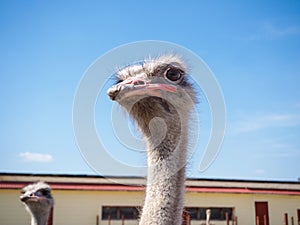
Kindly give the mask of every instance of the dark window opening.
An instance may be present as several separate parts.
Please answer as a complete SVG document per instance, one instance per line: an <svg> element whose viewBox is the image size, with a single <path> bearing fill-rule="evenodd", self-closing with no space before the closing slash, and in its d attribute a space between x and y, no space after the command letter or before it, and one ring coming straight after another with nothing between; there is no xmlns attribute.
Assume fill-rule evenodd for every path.
<svg viewBox="0 0 300 225"><path fill-rule="evenodd" d="M140 207L124 206L103 206L102 209L102 220L109 220L107 219L116 220L120 220L123 218L127 220L137 220L139 217Z"/></svg>
<svg viewBox="0 0 300 225"><path fill-rule="evenodd" d="M211 214L210 219L213 220L222 220L220 221L226 220L226 213L228 213L228 217L231 219L233 215L233 208L225 207L206 207L208 208L200 207L189 207L185 209L189 214L191 220L206 220L206 210L209 209L211 210Z"/></svg>

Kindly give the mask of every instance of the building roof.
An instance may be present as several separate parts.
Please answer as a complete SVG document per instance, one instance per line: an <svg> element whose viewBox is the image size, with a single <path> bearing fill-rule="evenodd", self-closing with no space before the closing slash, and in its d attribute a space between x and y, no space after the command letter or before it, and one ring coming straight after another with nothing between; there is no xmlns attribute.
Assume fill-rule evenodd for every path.
<svg viewBox="0 0 300 225"><path fill-rule="evenodd" d="M91 175L75 175L53 174L40 174L18 173L0 173L0 189L20 189L29 183L40 181L44 181L50 184L53 190L79 190L102 191L145 191L145 178L139 177L107 177ZM270 181L240 180L218 179L186 179L186 192L205 193L224 193L247 194L265 194L288 195L296 195L300 196L300 182Z"/></svg>

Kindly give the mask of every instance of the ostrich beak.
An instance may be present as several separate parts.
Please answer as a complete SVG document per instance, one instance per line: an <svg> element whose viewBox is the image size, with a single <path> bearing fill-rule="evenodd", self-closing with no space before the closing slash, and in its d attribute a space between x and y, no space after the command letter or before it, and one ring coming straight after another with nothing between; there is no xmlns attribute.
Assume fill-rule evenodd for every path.
<svg viewBox="0 0 300 225"><path fill-rule="evenodd" d="M40 193L35 192L35 193L28 194L24 194L20 196L20 200L25 203L28 202L36 202L44 200L47 200L48 198L44 196L39 194Z"/></svg>
<svg viewBox="0 0 300 225"><path fill-rule="evenodd" d="M23 202L25 202L30 198L27 196L20 196L20 200Z"/></svg>
<svg viewBox="0 0 300 225"><path fill-rule="evenodd" d="M119 100L130 97L135 96L155 96L160 97L162 96L162 92L167 92L176 93L178 88L174 85L166 83L158 82L158 80L149 80L151 81L141 78L143 77L135 77L133 78L129 78L120 83L117 84L108 89L107 93L111 100L119 101Z"/></svg>
<svg viewBox="0 0 300 225"><path fill-rule="evenodd" d="M22 196L21 195L20 200L25 203L30 201L31 202L37 202L40 198L36 196Z"/></svg>

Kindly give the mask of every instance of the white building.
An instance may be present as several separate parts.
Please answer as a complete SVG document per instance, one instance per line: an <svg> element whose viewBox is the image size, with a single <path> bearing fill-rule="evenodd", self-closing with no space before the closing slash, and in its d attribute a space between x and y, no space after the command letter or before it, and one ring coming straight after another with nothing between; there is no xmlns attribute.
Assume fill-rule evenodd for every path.
<svg viewBox="0 0 300 225"><path fill-rule="evenodd" d="M122 224L122 219L124 219L124 224L128 225L137 224L137 220L140 208L143 204L145 192L145 179L133 177L113 177L105 178L100 176L68 175L24 174L0 173L0 225L30 224L30 219L19 198L21 189L29 183L40 181L44 181L50 184L52 188L52 193L55 200L55 205L53 210L52 225L85 225ZM199 225L205 223L205 213L206 209L211 209L211 223L216 225L221 224L226 224L226 213L231 219L236 217L239 225L255 225L259 219L259 225L264 225L264 219L267 225L279 225L284 224L284 216L288 217L288 224L300 224L300 182L255 181L237 180L195 179L187 179L186 184L185 204L186 210L189 213L192 225Z"/></svg>

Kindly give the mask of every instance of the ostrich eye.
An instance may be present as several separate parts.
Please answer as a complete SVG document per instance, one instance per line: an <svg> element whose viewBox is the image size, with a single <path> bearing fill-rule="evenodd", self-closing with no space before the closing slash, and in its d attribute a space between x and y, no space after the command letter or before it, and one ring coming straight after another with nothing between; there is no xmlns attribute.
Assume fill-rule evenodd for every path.
<svg viewBox="0 0 300 225"><path fill-rule="evenodd" d="M172 82L179 82L183 76L183 74L181 70L174 68L168 68L165 73L165 77Z"/></svg>
<svg viewBox="0 0 300 225"><path fill-rule="evenodd" d="M47 196L49 194L49 190L46 189L42 189L38 191L39 193L45 196Z"/></svg>
<svg viewBox="0 0 300 225"><path fill-rule="evenodd" d="M120 83L124 81L120 79L119 79L118 79L115 84L119 84Z"/></svg>

